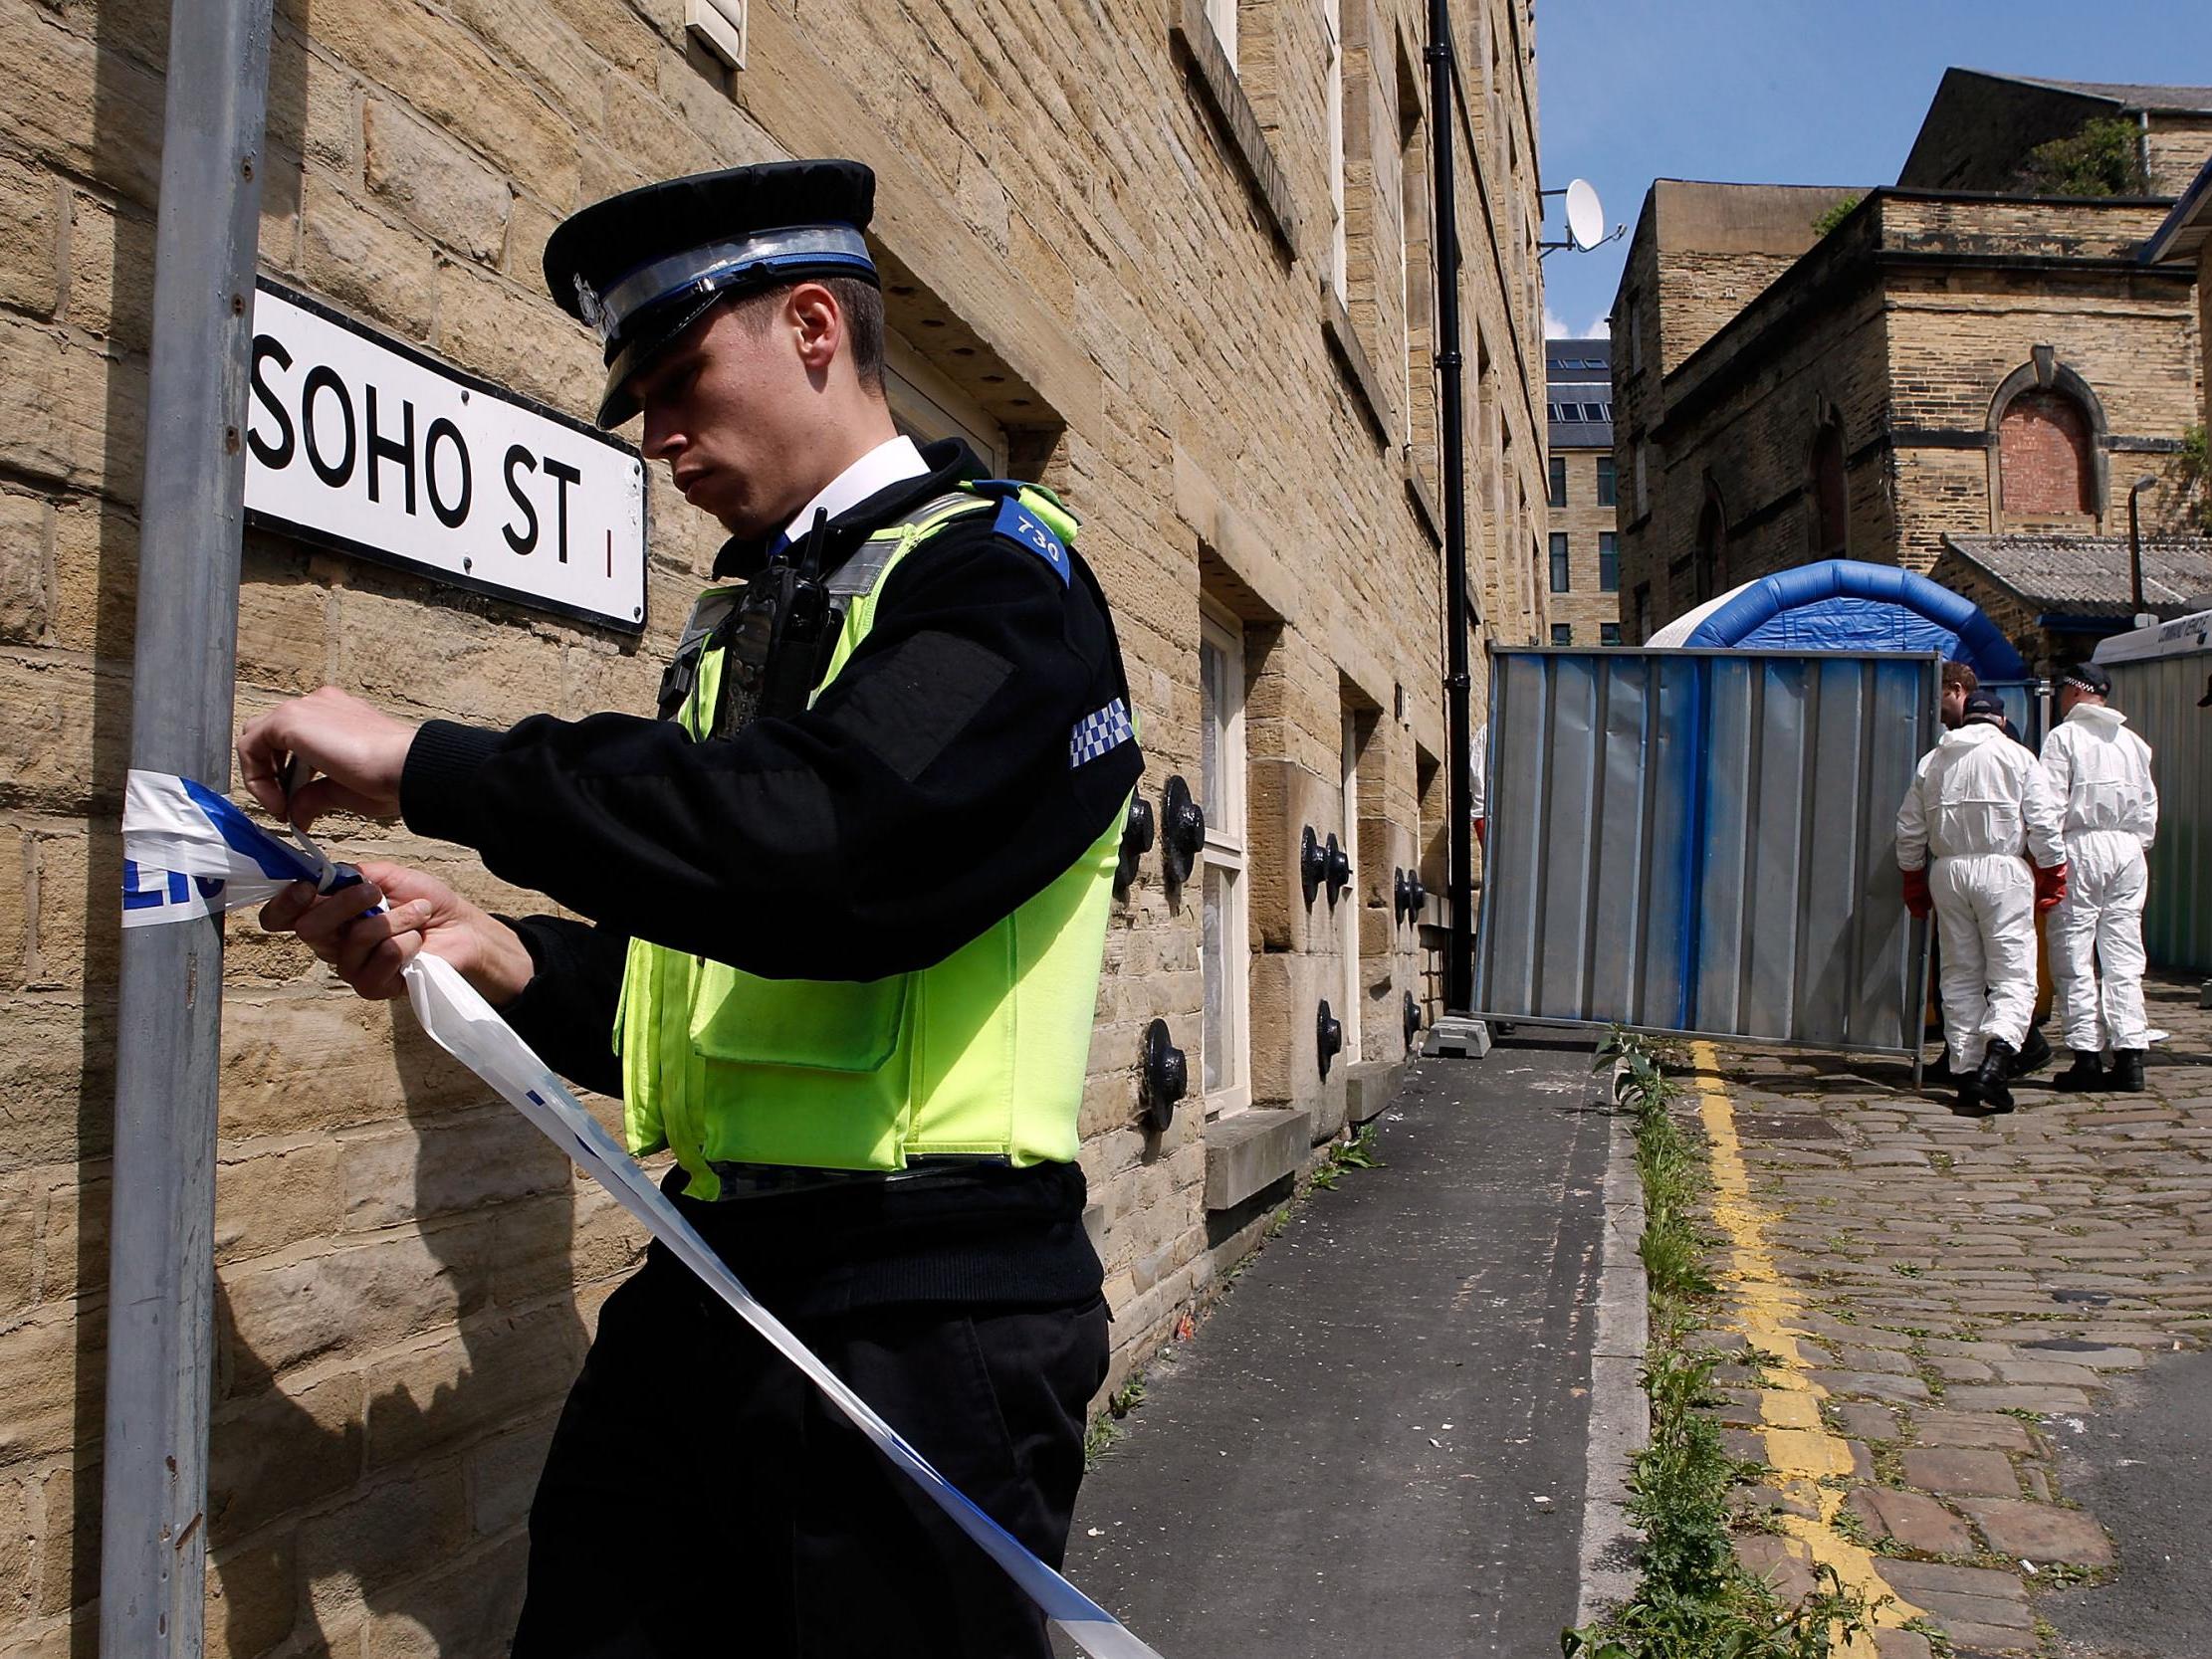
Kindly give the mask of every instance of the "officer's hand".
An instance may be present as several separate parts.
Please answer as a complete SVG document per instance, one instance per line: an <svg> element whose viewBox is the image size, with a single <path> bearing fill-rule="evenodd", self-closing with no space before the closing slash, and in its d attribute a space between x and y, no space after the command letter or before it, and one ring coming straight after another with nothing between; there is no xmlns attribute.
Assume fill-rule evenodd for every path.
<svg viewBox="0 0 2212 1659"><path fill-rule="evenodd" d="M436 879L402 866L372 861L361 865L362 882L320 898L309 883L295 883L260 912L262 927L273 932L293 932L364 999L388 1000L404 993L402 970L417 952L426 948L443 957L495 1006L513 999L529 983L534 966L516 933ZM363 914L381 904L383 915Z"/></svg>
<svg viewBox="0 0 2212 1659"><path fill-rule="evenodd" d="M330 810L349 810L371 818L398 817L400 776L417 727L385 715L356 698L327 686L258 717L244 727L236 744L242 781L264 809L305 829ZM294 760L303 761L309 773L321 773L286 796L285 772Z"/></svg>

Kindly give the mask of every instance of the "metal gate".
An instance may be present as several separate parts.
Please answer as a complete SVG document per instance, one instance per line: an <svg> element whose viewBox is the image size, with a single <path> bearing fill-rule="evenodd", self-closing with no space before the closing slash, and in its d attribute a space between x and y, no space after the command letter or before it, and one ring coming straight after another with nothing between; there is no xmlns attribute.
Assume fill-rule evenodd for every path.
<svg viewBox="0 0 2212 1659"><path fill-rule="evenodd" d="M1893 846L1893 821L1917 760L1936 738L1936 658L1904 653L1583 652L1538 649L1492 653L1487 839L1476 957L1475 1009L1497 1020L1641 1028L1852 1051L1915 1053L1924 991L1924 931L1903 912Z"/></svg>
<svg viewBox="0 0 2212 1659"><path fill-rule="evenodd" d="M2149 960L2161 968L2212 973L2212 649L2104 663L2114 685L2110 702L2153 748L2153 774L2159 793L2159 824L2148 858L2149 875L2143 936Z"/></svg>

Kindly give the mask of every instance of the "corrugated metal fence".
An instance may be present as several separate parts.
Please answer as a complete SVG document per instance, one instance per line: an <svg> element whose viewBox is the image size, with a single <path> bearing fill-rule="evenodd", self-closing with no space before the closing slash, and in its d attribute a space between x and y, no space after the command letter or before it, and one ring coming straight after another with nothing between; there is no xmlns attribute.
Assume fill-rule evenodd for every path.
<svg viewBox="0 0 2212 1659"><path fill-rule="evenodd" d="M2159 829L2148 859L2149 881L2144 921L2145 948L2153 965L2184 971L2212 972L2212 708L2199 707L2199 699L2212 694L2212 650L2104 664L2114 683L2110 700L2154 750L2153 773L2160 795Z"/></svg>
<svg viewBox="0 0 2212 1659"><path fill-rule="evenodd" d="M1498 1019L1570 1024L1605 1023L1848 1050L1909 1053L1921 994L1921 933L1903 912L1893 850L1893 819L1918 758L1936 737L1935 658L1920 655L1517 650L1492 653L1487 842L1476 959L1476 1009Z"/></svg>

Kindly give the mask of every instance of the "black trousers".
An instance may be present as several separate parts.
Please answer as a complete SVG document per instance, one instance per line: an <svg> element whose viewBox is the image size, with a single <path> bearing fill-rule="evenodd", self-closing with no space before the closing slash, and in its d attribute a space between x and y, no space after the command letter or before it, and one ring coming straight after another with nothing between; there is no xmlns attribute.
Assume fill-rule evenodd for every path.
<svg viewBox="0 0 2212 1659"><path fill-rule="evenodd" d="M644 1267L605 1302L596 1338L558 1423L531 1514L526 1600L512 1651L516 1659L1048 1659L1044 1619L994 1563L808 1382L656 1243ZM962 1491L1045 1561L1060 1565L1082 1468L1086 1405L1106 1374L1109 1321L1102 1297L1047 1310L899 1305L789 1323L806 1344Z"/></svg>

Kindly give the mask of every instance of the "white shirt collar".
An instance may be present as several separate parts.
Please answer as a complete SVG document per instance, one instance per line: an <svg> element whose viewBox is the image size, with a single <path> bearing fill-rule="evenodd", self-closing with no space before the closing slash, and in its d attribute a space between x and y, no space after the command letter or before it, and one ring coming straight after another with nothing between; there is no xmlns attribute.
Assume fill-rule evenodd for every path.
<svg viewBox="0 0 2212 1659"><path fill-rule="evenodd" d="M927 475L930 469L912 440L902 433L867 453L832 480L788 521L774 545L779 547L801 539L808 532L818 511L832 519L887 488L908 479Z"/></svg>

